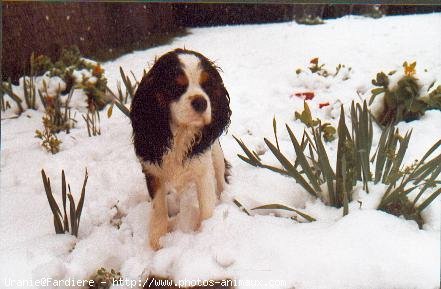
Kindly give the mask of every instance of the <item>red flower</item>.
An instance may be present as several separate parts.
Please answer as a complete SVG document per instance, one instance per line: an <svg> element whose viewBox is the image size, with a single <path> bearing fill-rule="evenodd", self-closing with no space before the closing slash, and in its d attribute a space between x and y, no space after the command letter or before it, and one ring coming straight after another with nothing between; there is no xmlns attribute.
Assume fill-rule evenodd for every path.
<svg viewBox="0 0 441 289"><path fill-rule="evenodd" d="M328 102L324 102L326 103L319 103L319 107L320 109L324 107L328 106L331 104Z"/></svg>
<svg viewBox="0 0 441 289"><path fill-rule="evenodd" d="M318 62L319 58L317 57L310 60L311 65L312 64L318 65Z"/></svg>
<svg viewBox="0 0 441 289"><path fill-rule="evenodd" d="M304 97L306 101L307 100L312 100L315 96L314 92L304 92L300 93L295 93L294 95L298 97Z"/></svg>
<svg viewBox="0 0 441 289"><path fill-rule="evenodd" d="M93 67L93 71L92 72L93 76L99 77L104 71L103 67L102 69L100 65L101 64L97 64L97 65Z"/></svg>

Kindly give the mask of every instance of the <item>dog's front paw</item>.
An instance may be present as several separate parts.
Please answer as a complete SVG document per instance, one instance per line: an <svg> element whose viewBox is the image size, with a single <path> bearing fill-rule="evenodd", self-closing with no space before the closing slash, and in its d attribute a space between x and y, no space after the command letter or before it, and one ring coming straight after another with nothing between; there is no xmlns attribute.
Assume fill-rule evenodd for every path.
<svg viewBox="0 0 441 289"><path fill-rule="evenodd" d="M149 243L150 243L150 247L155 251L159 250L160 248L161 250L160 239L161 238L152 238L151 236Z"/></svg>
<svg viewBox="0 0 441 289"><path fill-rule="evenodd" d="M162 248L160 241L161 237L167 234L167 224L164 225L166 226L159 226L151 228L151 230L149 236L149 241L151 248L155 251L156 251Z"/></svg>

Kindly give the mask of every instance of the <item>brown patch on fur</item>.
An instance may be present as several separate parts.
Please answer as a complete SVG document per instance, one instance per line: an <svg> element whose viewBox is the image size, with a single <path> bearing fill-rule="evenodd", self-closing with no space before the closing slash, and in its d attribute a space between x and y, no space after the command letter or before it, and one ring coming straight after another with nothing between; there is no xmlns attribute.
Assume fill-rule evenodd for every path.
<svg viewBox="0 0 441 289"><path fill-rule="evenodd" d="M199 82L201 85L206 82L209 78L209 73L205 71L202 71L199 78Z"/></svg>
<svg viewBox="0 0 441 289"><path fill-rule="evenodd" d="M189 82L187 77L183 74L179 74L176 79L177 84L181 86L187 86Z"/></svg>
<svg viewBox="0 0 441 289"><path fill-rule="evenodd" d="M233 282L231 279L219 280L209 280L201 281L209 284L205 286L179 287L177 283L170 279L162 277L156 276L150 276L144 283L143 289L234 289ZM185 285L187 284L182 284Z"/></svg>
<svg viewBox="0 0 441 289"><path fill-rule="evenodd" d="M224 158L225 166L225 171L224 178L226 183L229 184L229 178L231 175L231 169L232 167L230 163L225 159Z"/></svg>
<svg viewBox="0 0 441 289"><path fill-rule="evenodd" d="M151 174L145 173L145 176L148 189L150 197L153 199L155 195L155 194L158 190L160 185L159 179Z"/></svg>

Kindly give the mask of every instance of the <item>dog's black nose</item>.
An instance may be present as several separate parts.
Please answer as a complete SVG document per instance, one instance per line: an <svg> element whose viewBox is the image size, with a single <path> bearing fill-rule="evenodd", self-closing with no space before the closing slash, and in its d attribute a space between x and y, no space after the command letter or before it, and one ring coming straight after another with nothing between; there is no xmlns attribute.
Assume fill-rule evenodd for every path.
<svg viewBox="0 0 441 289"><path fill-rule="evenodd" d="M201 113L205 111L207 107L207 102L204 97L199 96L195 98L191 101L191 104L195 111L199 112Z"/></svg>

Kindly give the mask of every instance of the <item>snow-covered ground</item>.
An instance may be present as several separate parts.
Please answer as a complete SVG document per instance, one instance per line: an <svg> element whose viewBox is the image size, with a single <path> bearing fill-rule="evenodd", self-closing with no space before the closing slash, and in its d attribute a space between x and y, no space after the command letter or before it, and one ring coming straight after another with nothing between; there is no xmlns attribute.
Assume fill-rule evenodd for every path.
<svg viewBox="0 0 441 289"><path fill-rule="evenodd" d="M1 143L0 249L0 288L37 288L37 286L19 286L19 280L37 280L47 277L55 279L86 279L101 267L114 268L129 280L141 280L151 273L178 279L230 278L244 283L237 288L355 288L439 288L440 256L440 199L436 200L424 213L426 224L420 231L416 223L375 210L384 187L374 185L370 194L357 190L348 216L342 218L342 210L326 206L321 201L313 199L293 180L265 170L252 167L236 157L241 151L232 136L237 136L253 149L264 147L263 137L272 137L272 119L275 115L279 125L279 141L282 149L292 155L292 146L287 135L281 128L287 122L298 136L304 129L303 123L294 120L294 112L303 110L303 99L291 95L299 92L314 91L316 96L309 102L313 115L336 125L340 102L347 108L351 101L370 96L371 80L380 71L402 70L403 61L417 61L417 77L426 85L441 75L441 14L426 15L386 17L377 20L360 17L347 17L327 21L325 25L309 26L287 23L190 29L190 35L174 40L171 44L132 53L103 64L111 88L115 88L120 66L126 71L132 70L139 79L143 70L159 55L178 47L199 51L217 63L223 70L222 76L231 97L232 118L228 133L221 138L224 153L233 166L232 177L212 218L204 222L200 232L172 232L163 238L163 249L153 253L147 242L149 213L151 209L143 176L131 143L131 126L128 118L115 108L111 119L101 116L101 136L89 138L84 121L77 113L78 125L68 134L58 134L62 142L60 153L53 155L44 151L34 136L35 129L41 129L42 111L27 110L19 118L2 120ZM41 181L40 170L44 168L52 183L56 196L60 201L61 169L65 171L75 197L78 201L86 166L90 174L78 238L54 233L52 216ZM429 111L418 121L398 124L401 131L414 129L405 163L420 157L441 135L441 111ZM300 223L270 214L248 216L231 203L234 197L248 208L271 203L280 203L297 208L315 217L318 221L311 223ZM295 74L297 68L307 69L310 60L316 56L332 72L338 64L344 64L352 70L342 72L336 77L325 78L309 73ZM327 146L332 160L336 154L336 141ZM269 152L262 156L267 163L278 164ZM330 102L329 106L319 109L319 103ZM375 130L374 142L378 141L379 129Z"/></svg>

